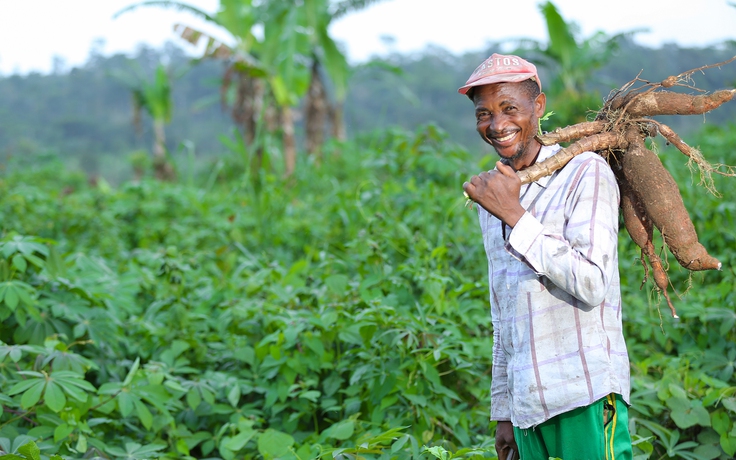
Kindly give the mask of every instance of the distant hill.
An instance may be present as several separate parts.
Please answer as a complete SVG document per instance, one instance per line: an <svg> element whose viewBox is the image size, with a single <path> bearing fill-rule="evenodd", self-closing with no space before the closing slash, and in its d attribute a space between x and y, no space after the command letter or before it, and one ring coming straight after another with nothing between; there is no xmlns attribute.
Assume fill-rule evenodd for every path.
<svg viewBox="0 0 736 460"><path fill-rule="evenodd" d="M227 151L220 140L221 135L232 135L234 126L227 112L219 106L219 89L223 68L221 63L205 61L193 65L180 47L170 43L161 49L140 48L134 57L93 55L85 65L61 73L0 76L0 158L32 161L41 153L55 153L92 174L127 174L126 158L133 151L150 149L152 138L149 120L143 119L140 133L136 134L132 121L131 91L110 75L116 72L129 71L135 65L151 72L161 60L183 74L173 82L174 118L167 130L168 148L175 152L183 142L188 140L198 158L208 158ZM455 92L471 72L494 48L456 56L443 49L430 47L417 54L388 56L385 61L404 70L400 76L373 66L356 68L345 107L345 118L349 135L395 125L411 129L426 123L434 123L446 131L451 139L471 149L488 150L477 137L472 107L467 99ZM657 49L641 46L628 39L610 62L596 74L590 86L603 96L641 73L641 78L653 81L696 67L725 60L736 55L736 43L732 42L709 48L683 48L676 45L667 45ZM709 90L736 86L736 62L727 67L709 70L703 75L694 75L698 88ZM676 117L667 123L684 135L702 126L703 117ZM707 122L717 124L736 119L736 103L731 103L706 116ZM539 70L543 82L551 77L543 67ZM547 106L554 110L554 100Z"/></svg>

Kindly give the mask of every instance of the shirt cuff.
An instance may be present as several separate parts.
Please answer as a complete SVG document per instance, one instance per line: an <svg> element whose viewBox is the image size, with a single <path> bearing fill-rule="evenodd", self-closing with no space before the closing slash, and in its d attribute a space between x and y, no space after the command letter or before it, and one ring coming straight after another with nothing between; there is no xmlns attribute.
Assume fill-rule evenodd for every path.
<svg viewBox="0 0 736 460"><path fill-rule="evenodd" d="M512 248L524 256L528 253L536 239L543 231L543 225L533 216L529 212L525 212L513 228L508 241Z"/></svg>
<svg viewBox="0 0 736 460"><path fill-rule="evenodd" d="M495 421L511 421L511 413L508 400L500 401L496 400L491 402L491 407L490 420Z"/></svg>

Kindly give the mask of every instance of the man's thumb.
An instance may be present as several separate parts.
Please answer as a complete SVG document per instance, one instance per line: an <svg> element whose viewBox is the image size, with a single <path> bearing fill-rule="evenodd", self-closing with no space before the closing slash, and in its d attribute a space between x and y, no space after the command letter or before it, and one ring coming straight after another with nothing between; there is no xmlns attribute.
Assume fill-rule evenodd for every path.
<svg viewBox="0 0 736 460"><path fill-rule="evenodd" d="M505 164L500 161L498 161L496 165L497 170L503 174L503 175L508 177L512 177L516 176L516 173L513 168L508 165Z"/></svg>

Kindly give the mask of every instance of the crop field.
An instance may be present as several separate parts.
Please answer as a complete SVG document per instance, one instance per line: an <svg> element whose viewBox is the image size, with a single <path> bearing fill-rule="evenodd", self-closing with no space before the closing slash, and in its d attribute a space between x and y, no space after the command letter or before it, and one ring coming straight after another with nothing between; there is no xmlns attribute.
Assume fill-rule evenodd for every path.
<svg viewBox="0 0 736 460"><path fill-rule="evenodd" d="M489 421L492 337L486 263L475 212L465 208L461 185L474 172L492 167L496 157L478 158L450 142L440 129L430 124L414 132L390 129L328 146L320 165L303 156L288 181L267 164L255 175L246 170L248 162L234 156L189 180L163 182L148 178L111 185L65 169L61 164L6 169L0 177L0 404L0 449L21 458L117 458L328 459L495 458L493 439L495 423ZM660 145L660 156L676 180L701 242L723 265L723 270L691 274L670 261L670 295L680 317L676 320L645 275L639 252L622 227L619 244L626 336L631 357L632 391L631 427L637 458L727 459L736 454L736 179L715 176L719 197L698 186L679 151ZM736 126L706 127L691 142L713 163L736 164Z"/></svg>

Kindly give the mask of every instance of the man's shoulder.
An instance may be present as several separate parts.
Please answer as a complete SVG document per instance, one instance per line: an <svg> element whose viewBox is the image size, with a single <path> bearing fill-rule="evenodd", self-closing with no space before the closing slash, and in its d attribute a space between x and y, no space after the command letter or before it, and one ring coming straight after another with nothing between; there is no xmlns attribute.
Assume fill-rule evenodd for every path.
<svg viewBox="0 0 736 460"><path fill-rule="evenodd" d="M571 170L586 169L595 168L600 174L609 175L614 175L606 159L594 152L590 151L586 151L577 155L571 159L567 166Z"/></svg>

